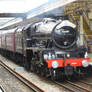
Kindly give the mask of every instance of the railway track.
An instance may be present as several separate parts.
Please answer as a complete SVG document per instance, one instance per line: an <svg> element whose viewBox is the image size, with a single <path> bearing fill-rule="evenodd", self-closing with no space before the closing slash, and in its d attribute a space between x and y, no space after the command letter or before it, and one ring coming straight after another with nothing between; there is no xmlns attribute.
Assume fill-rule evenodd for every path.
<svg viewBox="0 0 92 92"><path fill-rule="evenodd" d="M90 90L89 89L82 86L83 85L76 84L76 82L67 81L65 82L77 88L81 91L86 92L90 92ZM79 81L78 80L78 82L79 82Z"/></svg>
<svg viewBox="0 0 92 92"><path fill-rule="evenodd" d="M80 82L90 86L92 87L92 83L89 83L82 80L79 80Z"/></svg>
<svg viewBox="0 0 92 92"><path fill-rule="evenodd" d="M74 82L68 81L66 81L63 83L55 81L56 84L63 87L68 90L72 92L91 92L91 90L87 88L83 87L79 85ZM84 82L83 81L83 83L84 83ZM92 85L91 84L91 86L92 86Z"/></svg>
<svg viewBox="0 0 92 92"><path fill-rule="evenodd" d="M43 90L30 81L28 80L24 77L12 69L4 63L1 61L0 60L0 65L4 67L6 69L17 78L23 83L31 89L32 91L37 92L45 92ZM2 92L3 92L3 91L2 90Z"/></svg>

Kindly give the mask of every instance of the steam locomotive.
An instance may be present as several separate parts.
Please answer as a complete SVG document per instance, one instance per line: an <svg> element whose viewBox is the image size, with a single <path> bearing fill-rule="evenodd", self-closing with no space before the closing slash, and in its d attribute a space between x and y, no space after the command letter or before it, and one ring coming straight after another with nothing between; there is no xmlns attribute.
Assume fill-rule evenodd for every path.
<svg viewBox="0 0 92 92"><path fill-rule="evenodd" d="M69 77L75 74L79 75L86 72L88 67L89 67L90 58L88 58L87 53L85 46L81 46L79 42L79 33L76 27L76 25L67 20L58 20L50 18L46 18L42 20L41 21L26 25L27 26L17 28L10 31L9 30L7 31L0 32L0 53L7 57L8 58L12 58L10 59L15 60L15 62L25 67L26 69L31 71L32 72L36 72L42 75L42 76L51 77L51 79L55 80L62 79L64 75L65 76Z"/></svg>

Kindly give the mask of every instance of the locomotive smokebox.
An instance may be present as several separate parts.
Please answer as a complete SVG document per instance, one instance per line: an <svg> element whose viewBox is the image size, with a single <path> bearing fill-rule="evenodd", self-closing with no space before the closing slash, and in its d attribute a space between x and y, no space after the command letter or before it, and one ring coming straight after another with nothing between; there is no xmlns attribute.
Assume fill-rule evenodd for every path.
<svg viewBox="0 0 92 92"><path fill-rule="evenodd" d="M57 47L64 49L72 47L75 43L76 45L76 41L78 37L77 38L78 34L76 28L76 26L70 22L66 20L60 23L55 26L52 32L52 37L53 41Z"/></svg>

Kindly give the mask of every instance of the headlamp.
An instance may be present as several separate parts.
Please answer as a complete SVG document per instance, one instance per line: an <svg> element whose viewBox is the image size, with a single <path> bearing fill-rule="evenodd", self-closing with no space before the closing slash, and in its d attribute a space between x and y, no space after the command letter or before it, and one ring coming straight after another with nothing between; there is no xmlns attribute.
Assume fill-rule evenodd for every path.
<svg viewBox="0 0 92 92"><path fill-rule="evenodd" d="M58 62L57 61L53 61L52 63L52 67L55 68L59 67L58 66Z"/></svg>
<svg viewBox="0 0 92 92"><path fill-rule="evenodd" d="M83 68L84 67L88 67L89 66L89 62L87 60L83 60L82 63Z"/></svg>

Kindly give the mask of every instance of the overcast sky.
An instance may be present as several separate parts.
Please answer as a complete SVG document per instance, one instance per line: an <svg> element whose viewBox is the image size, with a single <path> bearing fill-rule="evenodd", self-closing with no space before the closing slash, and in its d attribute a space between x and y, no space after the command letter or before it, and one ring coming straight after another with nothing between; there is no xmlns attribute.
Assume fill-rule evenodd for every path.
<svg viewBox="0 0 92 92"><path fill-rule="evenodd" d="M14 13L18 12L17 13L21 12L25 12L32 9L38 7L36 6L40 6L40 5L45 3L49 1L47 0L0 0L0 13L9 13L10 12L11 13L16 12Z"/></svg>

